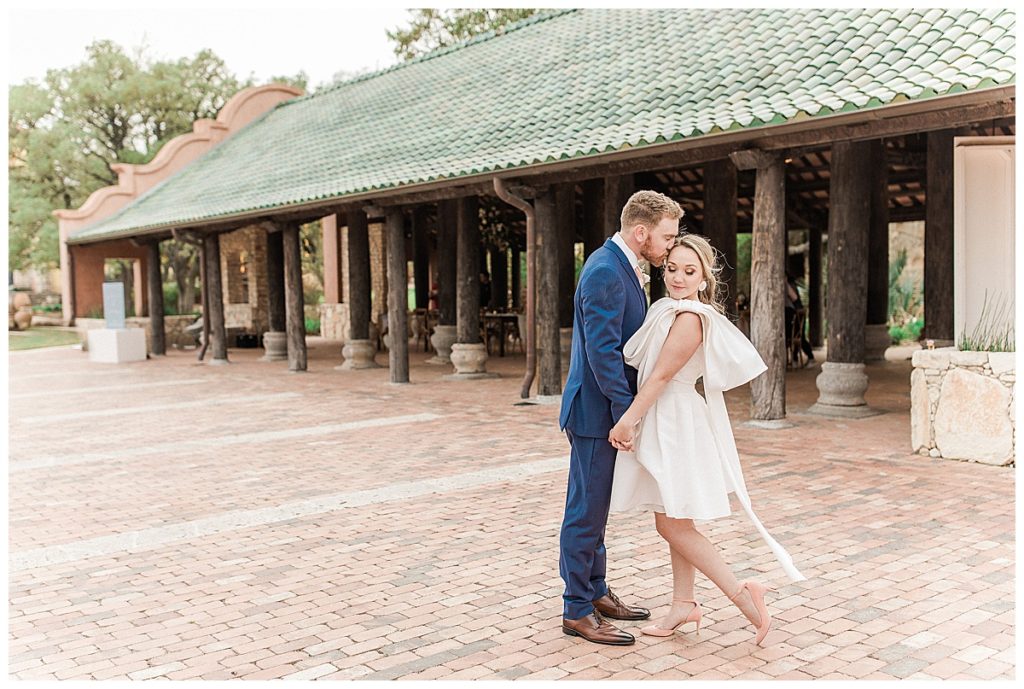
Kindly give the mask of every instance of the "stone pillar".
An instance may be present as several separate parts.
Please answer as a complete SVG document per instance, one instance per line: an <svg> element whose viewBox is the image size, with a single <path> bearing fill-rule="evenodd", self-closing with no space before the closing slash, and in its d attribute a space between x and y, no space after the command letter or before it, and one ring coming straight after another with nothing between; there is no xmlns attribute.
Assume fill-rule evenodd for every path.
<svg viewBox="0 0 1024 689"><path fill-rule="evenodd" d="M783 160L777 155L761 154L757 159L752 244L750 309L751 319L751 340L769 369L751 382L752 408L751 418L755 421L780 421L786 416L785 377L787 356L784 333L785 235L785 173Z"/></svg>
<svg viewBox="0 0 1024 689"><path fill-rule="evenodd" d="M809 241L808 264L808 324L809 340L812 347L820 347L824 344L823 325L824 301L823 296L822 256L823 250L823 228L817 227L811 227L808 233Z"/></svg>
<svg viewBox="0 0 1024 689"><path fill-rule="evenodd" d="M586 180L582 184L583 214L583 226L581 230L584 247L584 260L594 251L602 246L608 235L605 234L604 209L604 184L602 178Z"/></svg>
<svg viewBox="0 0 1024 689"><path fill-rule="evenodd" d="M952 277L954 268L953 197L953 130L927 132L926 191L924 258L924 332L926 338L935 340L935 347L954 346L954 286Z"/></svg>
<svg viewBox="0 0 1024 689"><path fill-rule="evenodd" d="M832 148L831 165L828 259L828 296L827 300L828 344L827 360L816 380L820 398L808 411L812 413L834 416L863 416L869 414L863 397L869 382L864 370L864 325L866 321L866 294L868 283L868 258L871 197L871 142L835 142Z"/></svg>
<svg viewBox="0 0 1024 689"><path fill-rule="evenodd" d="M133 278L132 284L133 300L133 315L140 316L147 312L145 279L143 267L145 258L131 261Z"/></svg>
<svg viewBox="0 0 1024 689"><path fill-rule="evenodd" d="M722 268L719 278L719 289L727 313L734 322L738 316L736 305L737 292L735 274L737 261L737 168L728 158L709 162L704 167L704 215L703 232L714 247L722 253Z"/></svg>
<svg viewBox="0 0 1024 689"><path fill-rule="evenodd" d="M457 341L456 324L457 313L456 298L457 268L457 231L458 201L453 199L438 202L438 231L437 254L438 276L438 322L431 337L431 344L436 354L426 363L449 365L452 345Z"/></svg>
<svg viewBox="0 0 1024 689"><path fill-rule="evenodd" d="M479 246L480 240L478 211L479 203L476 196L459 198L457 225L457 269L456 320L457 342L452 345L451 360L457 372L445 377L459 380L494 375L486 373L487 347L480 339L479 292L480 255Z"/></svg>
<svg viewBox="0 0 1024 689"><path fill-rule="evenodd" d="M387 239L388 303L388 329L390 336L389 357L390 383L409 383L408 334L408 279L406 263L405 220L402 209L391 207L385 210L385 223Z"/></svg>
<svg viewBox="0 0 1024 689"><path fill-rule="evenodd" d="M626 203L635 190L635 180L632 174L604 177L604 234L606 238L611 236L620 229L621 221L621 213Z"/></svg>
<svg viewBox="0 0 1024 689"><path fill-rule="evenodd" d="M346 289L349 303L350 325L342 352L344 362L335 368L341 370L365 369L380 367L374 360L376 347L370 338L369 328L371 317L371 270L370 249L367 217L363 209L352 209L347 212L348 285Z"/></svg>
<svg viewBox="0 0 1024 689"><path fill-rule="evenodd" d="M870 160L870 206L866 320L864 361L883 361L885 352L890 343L888 328L889 229L888 186L888 169L884 139L868 141Z"/></svg>
<svg viewBox="0 0 1024 689"><path fill-rule="evenodd" d="M287 359L286 313L284 279L284 266L282 232L278 229L267 234L267 242L266 261L268 309L268 332L264 332L263 339L265 353L261 360L268 361L277 361Z"/></svg>
<svg viewBox="0 0 1024 689"><path fill-rule="evenodd" d="M557 283L558 317L560 348L560 370L567 370L570 359L573 328L575 279L575 241L576 237L575 218L575 183L562 183L553 187L554 195L554 240L557 246Z"/></svg>
<svg viewBox="0 0 1024 689"><path fill-rule="evenodd" d="M147 281L150 328L151 354L156 355L166 355L166 338L164 320L164 299L160 266L160 250L158 241L154 241L147 244Z"/></svg>
<svg viewBox="0 0 1024 689"><path fill-rule="evenodd" d="M324 303L333 304L344 302L343 293L342 264L340 253L341 245L338 221L336 215L330 215L321 219L323 267Z"/></svg>
<svg viewBox="0 0 1024 689"><path fill-rule="evenodd" d="M537 263L536 314L536 345L538 372L538 397L561 394L560 334L559 330L558 239L557 198L555 190L539 190L534 202L536 217L535 235Z"/></svg>
<svg viewBox="0 0 1024 689"><path fill-rule="evenodd" d="M205 234L203 238L203 243L207 283L202 286L207 293L207 303L210 313L204 313L204 318L209 318L210 332L211 365L220 365L228 363L223 295L220 264L221 264L219 234Z"/></svg>
<svg viewBox="0 0 1024 689"><path fill-rule="evenodd" d="M307 370L307 351L305 337L304 301L301 266L301 252L298 223L289 223L281 230L284 265L284 275L286 318L287 352L289 371L296 372Z"/></svg>

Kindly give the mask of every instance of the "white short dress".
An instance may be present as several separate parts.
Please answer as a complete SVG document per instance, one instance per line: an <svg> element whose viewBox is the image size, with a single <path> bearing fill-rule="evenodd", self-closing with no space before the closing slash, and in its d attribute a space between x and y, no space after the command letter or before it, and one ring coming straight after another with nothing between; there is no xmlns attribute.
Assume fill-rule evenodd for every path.
<svg viewBox="0 0 1024 689"><path fill-rule="evenodd" d="M645 415L636 434L633 452L618 451L613 478L610 511L650 510L664 513L669 517L708 520L731 515L729 493L735 494L745 512L793 582L804 580L788 553L772 538L751 509L722 392L745 383L768 369L748 339L724 316L711 307L698 301L663 298L651 305L643 325L624 346L625 362L639 370L638 383L641 387L651 373L677 314L685 310L699 314L703 327L703 341L689 361L680 369ZM704 398L694 387L699 378L703 378Z"/></svg>

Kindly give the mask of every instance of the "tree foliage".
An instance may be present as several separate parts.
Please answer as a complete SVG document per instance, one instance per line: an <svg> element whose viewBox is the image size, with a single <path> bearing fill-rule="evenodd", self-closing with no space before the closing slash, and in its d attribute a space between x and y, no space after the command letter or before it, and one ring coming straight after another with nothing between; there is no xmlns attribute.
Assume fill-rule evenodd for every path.
<svg viewBox="0 0 1024 689"><path fill-rule="evenodd" d="M410 10L410 24L405 28L397 27L386 32L388 39L395 43L394 52L400 59L409 60L439 48L451 45L485 32L500 29L509 24L537 13L538 9L513 8L509 9L422 9Z"/></svg>
<svg viewBox="0 0 1024 689"><path fill-rule="evenodd" d="M230 97L253 82L252 78L240 81L211 50L202 50L193 57L151 62L141 53L132 56L114 42L101 40L89 45L83 62L70 67L49 70L41 83L31 80L9 87L9 269L50 268L59 263L57 223L51 211L79 207L96 189L117 183L117 175L110 167L116 163L140 164L150 162L164 144L176 136L191 131L193 123L199 118L214 118ZM182 247L184 262L172 262L171 270L194 272L194 252ZM277 80L305 84L305 75Z"/></svg>

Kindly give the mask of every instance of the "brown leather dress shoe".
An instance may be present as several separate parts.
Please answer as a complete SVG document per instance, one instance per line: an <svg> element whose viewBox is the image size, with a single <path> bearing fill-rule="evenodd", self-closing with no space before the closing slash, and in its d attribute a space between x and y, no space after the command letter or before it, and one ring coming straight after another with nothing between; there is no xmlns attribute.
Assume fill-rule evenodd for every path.
<svg viewBox="0 0 1024 689"><path fill-rule="evenodd" d="M590 642L611 645L630 645L634 643L635 639L632 634L622 631L603 619L597 611L576 620L563 618L562 623L563 634L580 637Z"/></svg>
<svg viewBox="0 0 1024 689"><path fill-rule="evenodd" d="M607 595L592 602L596 610L606 617L618 620L641 620L648 619L651 614L649 610L639 607L632 607L628 606L624 603L609 589Z"/></svg>

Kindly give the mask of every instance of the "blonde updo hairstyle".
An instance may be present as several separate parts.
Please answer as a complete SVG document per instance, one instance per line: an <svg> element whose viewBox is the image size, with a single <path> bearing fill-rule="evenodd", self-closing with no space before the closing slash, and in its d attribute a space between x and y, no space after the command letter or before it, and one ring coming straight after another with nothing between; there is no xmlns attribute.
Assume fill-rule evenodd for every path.
<svg viewBox="0 0 1024 689"><path fill-rule="evenodd" d="M697 256L702 269L703 279L706 283L705 289L698 291L697 297L700 302L710 305L720 313L725 313L721 300L722 295L719 294L719 277L722 266L719 258L720 254L705 237L695 234L686 233L680 235L676 238L670 251L681 246L693 250Z"/></svg>

